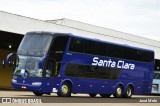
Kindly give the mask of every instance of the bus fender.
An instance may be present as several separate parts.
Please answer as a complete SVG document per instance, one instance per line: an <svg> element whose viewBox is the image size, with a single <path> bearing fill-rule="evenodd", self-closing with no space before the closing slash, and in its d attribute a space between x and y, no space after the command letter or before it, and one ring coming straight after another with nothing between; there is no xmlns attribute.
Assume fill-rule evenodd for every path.
<svg viewBox="0 0 160 106"><path fill-rule="evenodd" d="M129 85L130 85L134 87L134 84L132 83L128 83L125 88L126 90Z"/></svg>
<svg viewBox="0 0 160 106"><path fill-rule="evenodd" d="M133 83L129 83L124 87L124 91L126 91L128 87L128 86L132 86L133 88L133 92L134 90L134 84Z"/></svg>
<svg viewBox="0 0 160 106"><path fill-rule="evenodd" d="M116 90L116 89L118 85L122 85L124 91L124 84L122 82L118 82L116 85L115 87L114 85L115 92Z"/></svg>
<svg viewBox="0 0 160 106"><path fill-rule="evenodd" d="M62 80L60 84L58 92L60 90L63 83L66 82L70 82L73 86L73 81L72 83L71 79L67 79L69 78Z"/></svg>

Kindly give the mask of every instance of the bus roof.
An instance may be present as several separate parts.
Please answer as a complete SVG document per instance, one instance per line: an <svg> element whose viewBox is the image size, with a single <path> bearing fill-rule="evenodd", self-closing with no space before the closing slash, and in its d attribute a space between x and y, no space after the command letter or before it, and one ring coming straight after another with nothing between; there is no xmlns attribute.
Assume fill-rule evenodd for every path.
<svg viewBox="0 0 160 106"><path fill-rule="evenodd" d="M72 34L73 33L60 33L56 32L42 31L31 31L33 32L28 32L25 34L33 34L37 33L38 34L42 34L53 35L54 36L56 34L63 34L67 36L80 38L93 41L106 43L111 44L113 44L119 46L127 47L135 49L143 50L147 51L154 52L153 50L142 48L137 47L128 45L126 44L121 44L113 42L106 41L98 39L94 38L96 39L92 38L84 37Z"/></svg>

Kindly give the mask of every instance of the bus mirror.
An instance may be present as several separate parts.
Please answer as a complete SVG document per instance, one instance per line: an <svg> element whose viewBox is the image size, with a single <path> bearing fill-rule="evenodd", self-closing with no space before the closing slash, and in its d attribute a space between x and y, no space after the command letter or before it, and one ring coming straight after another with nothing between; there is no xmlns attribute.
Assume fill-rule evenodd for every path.
<svg viewBox="0 0 160 106"><path fill-rule="evenodd" d="M6 59L6 64L10 67L15 67L15 62L14 61L10 61L10 58L14 56L18 57L17 56L15 53L12 53L8 54L8 55Z"/></svg>
<svg viewBox="0 0 160 106"><path fill-rule="evenodd" d="M47 56L43 56L41 60L39 62L39 68L43 68L42 69L44 68L44 64L47 59Z"/></svg>
<svg viewBox="0 0 160 106"><path fill-rule="evenodd" d="M6 64L10 67L14 67L14 63L11 61L8 62L10 63Z"/></svg>

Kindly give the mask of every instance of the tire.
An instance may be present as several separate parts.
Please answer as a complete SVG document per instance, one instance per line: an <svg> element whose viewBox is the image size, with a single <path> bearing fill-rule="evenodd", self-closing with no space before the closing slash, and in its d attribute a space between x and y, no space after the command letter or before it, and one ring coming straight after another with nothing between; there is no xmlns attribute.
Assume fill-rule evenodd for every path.
<svg viewBox="0 0 160 106"><path fill-rule="evenodd" d="M126 98L131 98L131 97L133 93L133 88L130 86L128 86L126 90L124 95L122 96Z"/></svg>
<svg viewBox="0 0 160 106"><path fill-rule="evenodd" d="M98 94L89 94L90 97L94 97Z"/></svg>
<svg viewBox="0 0 160 106"><path fill-rule="evenodd" d="M108 98L112 95L110 94L101 94L99 95L103 98Z"/></svg>
<svg viewBox="0 0 160 106"><path fill-rule="evenodd" d="M37 96L42 96L43 94L44 93L32 92Z"/></svg>
<svg viewBox="0 0 160 106"><path fill-rule="evenodd" d="M112 95L116 98L121 98L123 93L123 87L120 85L119 84L116 88L116 92Z"/></svg>
<svg viewBox="0 0 160 106"><path fill-rule="evenodd" d="M67 83L66 83L62 84L62 85L59 92L57 94L58 96L63 97L70 97L71 95L71 86Z"/></svg>

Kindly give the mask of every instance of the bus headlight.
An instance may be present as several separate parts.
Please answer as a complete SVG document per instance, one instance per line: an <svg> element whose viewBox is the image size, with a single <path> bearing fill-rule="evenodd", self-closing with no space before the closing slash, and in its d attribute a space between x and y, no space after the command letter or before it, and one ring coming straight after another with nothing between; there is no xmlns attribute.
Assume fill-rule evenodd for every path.
<svg viewBox="0 0 160 106"><path fill-rule="evenodd" d="M17 83L17 80L13 79L12 78L12 83Z"/></svg>
<svg viewBox="0 0 160 106"><path fill-rule="evenodd" d="M18 77L13 75L13 79L18 79L16 78Z"/></svg>
<svg viewBox="0 0 160 106"><path fill-rule="evenodd" d="M39 82L33 82L32 85L35 86L39 86L43 83Z"/></svg>

